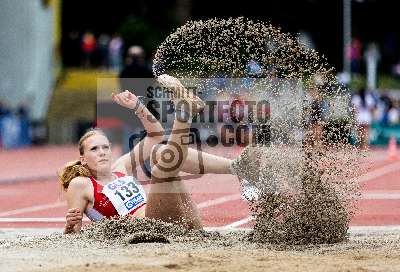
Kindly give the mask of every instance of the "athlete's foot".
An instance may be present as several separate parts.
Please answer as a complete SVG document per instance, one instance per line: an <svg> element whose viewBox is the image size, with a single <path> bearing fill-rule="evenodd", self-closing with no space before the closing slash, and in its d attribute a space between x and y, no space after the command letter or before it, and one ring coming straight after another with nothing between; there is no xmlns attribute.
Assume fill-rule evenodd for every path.
<svg viewBox="0 0 400 272"><path fill-rule="evenodd" d="M252 183L256 183L258 182L261 169L261 158L259 153L258 155L257 149L248 144L236 158L232 160L229 166L229 171L230 169L231 174L237 176L240 180L244 180L249 181Z"/></svg>
<svg viewBox="0 0 400 272"><path fill-rule="evenodd" d="M250 183L250 182L244 179L239 178L241 186L242 196L243 199L248 201L251 202L257 201L259 199L260 191L255 185L251 184Z"/></svg>
<svg viewBox="0 0 400 272"><path fill-rule="evenodd" d="M248 201L251 202L257 201L259 197L259 193L260 193L259 189L246 179L244 177L246 176L245 171L241 171L240 168L240 160L242 160L241 154L242 156L245 151L245 149L238 157L231 161L230 165L229 166L229 170L232 175L236 175L238 177L241 187L241 194L243 199Z"/></svg>
<svg viewBox="0 0 400 272"><path fill-rule="evenodd" d="M277 185L273 176L268 178L262 174L266 172L264 171L270 172L265 168L270 167L263 162L263 157L266 154L262 151L263 147L254 147L248 144L242 151L239 156L232 160L229 166L229 170L231 174L237 176L240 181L242 189L242 194L244 198L250 201L257 200L261 191L260 192L261 187L263 191L275 192Z"/></svg>
<svg viewBox="0 0 400 272"><path fill-rule="evenodd" d="M252 153L256 150L249 145L248 144L241 152L237 157L232 160L229 166L229 170L232 175L235 175L241 178L245 178L247 173L246 173L245 168L247 169L246 170L250 170L252 172L257 173L260 168L260 159L257 155Z"/></svg>
<svg viewBox="0 0 400 272"><path fill-rule="evenodd" d="M166 74L163 74L157 77L157 81L164 86L168 88L172 91L173 96L172 100L177 108L180 102L186 104L183 111L187 112L191 116L203 110L205 106L204 102L190 90L187 90L177 78L170 76ZM182 109L178 110L182 112Z"/></svg>

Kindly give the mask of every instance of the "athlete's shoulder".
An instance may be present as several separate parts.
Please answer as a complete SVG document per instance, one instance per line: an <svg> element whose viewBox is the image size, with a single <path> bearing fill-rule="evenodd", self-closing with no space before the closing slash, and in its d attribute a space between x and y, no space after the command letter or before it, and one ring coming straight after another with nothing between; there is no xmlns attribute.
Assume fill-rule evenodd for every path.
<svg viewBox="0 0 400 272"><path fill-rule="evenodd" d="M129 153L127 153L116 160L112 166L112 171L115 172L120 172L125 174L126 175L131 173L132 171L131 158L131 154Z"/></svg>
<svg viewBox="0 0 400 272"><path fill-rule="evenodd" d="M81 189L86 188L90 182L90 179L87 177L83 177L79 176L72 179L68 187L68 188Z"/></svg>

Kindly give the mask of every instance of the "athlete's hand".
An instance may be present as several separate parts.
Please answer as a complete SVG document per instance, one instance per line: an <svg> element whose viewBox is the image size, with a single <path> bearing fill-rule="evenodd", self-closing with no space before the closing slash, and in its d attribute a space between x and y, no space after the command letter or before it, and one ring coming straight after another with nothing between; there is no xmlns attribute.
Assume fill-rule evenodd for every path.
<svg viewBox="0 0 400 272"><path fill-rule="evenodd" d="M137 103L140 103L140 101L138 101L138 97L134 95L134 94L127 90L126 90L123 92L118 94L112 93L112 100L118 104L124 107L132 110L136 108L137 107Z"/></svg>
<svg viewBox="0 0 400 272"><path fill-rule="evenodd" d="M71 208L73 209L69 209L66 216L66 220L65 233L69 233L74 232L74 227L77 225L81 225L83 216L79 208Z"/></svg>

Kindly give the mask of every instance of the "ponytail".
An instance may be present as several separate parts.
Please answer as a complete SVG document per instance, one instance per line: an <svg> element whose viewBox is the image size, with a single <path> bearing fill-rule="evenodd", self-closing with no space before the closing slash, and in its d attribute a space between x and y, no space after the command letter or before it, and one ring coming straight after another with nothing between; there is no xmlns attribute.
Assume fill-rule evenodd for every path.
<svg viewBox="0 0 400 272"><path fill-rule="evenodd" d="M92 175L90 171L86 166L82 165L80 160L75 160L77 161L72 161L67 163L60 173L58 173L58 176L61 184L65 191L66 190L67 190L70 183L73 178L81 176L84 177L89 177Z"/></svg>

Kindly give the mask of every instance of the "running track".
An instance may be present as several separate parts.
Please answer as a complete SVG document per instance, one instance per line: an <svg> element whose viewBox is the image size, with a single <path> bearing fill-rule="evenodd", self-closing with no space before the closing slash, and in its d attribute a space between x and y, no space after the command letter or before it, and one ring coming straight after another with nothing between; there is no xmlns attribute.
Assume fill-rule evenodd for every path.
<svg viewBox="0 0 400 272"><path fill-rule="evenodd" d="M56 170L61 168L66 161L77 158L76 146L50 146L23 150L5 151L0 151L1 172L0 185L0 228L59 228L63 226L66 209L66 203L55 174ZM362 184L362 199L358 202L359 210L351 223L352 226L400 226L400 160L388 161L385 149L378 150L369 151L368 160L372 162L371 168L357 180ZM210 227L223 227L227 228L248 227L251 223L247 202L241 199L238 182L236 178L230 175L206 175L199 178L186 181L186 185L192 193L192 197L197 204L205 226ZM213 153L219 154L227 157L235 157L240 150L230 150L227 154L227 149L213 149ZM114 151L118 154L118 149Z"/></svg>

